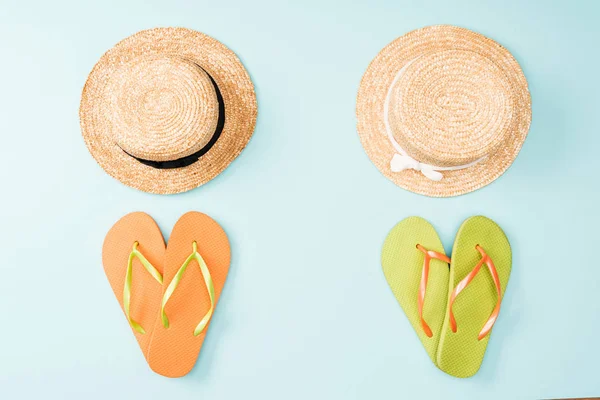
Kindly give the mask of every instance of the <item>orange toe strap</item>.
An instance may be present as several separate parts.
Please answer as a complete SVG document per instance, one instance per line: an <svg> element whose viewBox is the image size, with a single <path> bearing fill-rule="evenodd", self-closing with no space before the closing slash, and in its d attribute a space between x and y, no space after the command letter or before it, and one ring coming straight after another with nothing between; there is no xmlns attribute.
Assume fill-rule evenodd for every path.
<svg viewBox="0 0 600 400"><path fill-rule="evenodd" d="M497 271L491 258L487 254L481 246L477 245L476 248L481 254L482 258L479 262L467 276L459 282L451 294L449 302L449 319L452 331L456 334L457 326L452 309L453 304L456 298L475 277L481 268L483 264L486 264L494 282L498 298L496 305L489 318L478 335L478 340L483 339L491 330L499 314L502 298L501 286Z"/></svg>
<svg viewBox="0 0 600 400"><path fill-rule="evenodd" d="M423 318L424 301L428 279L430 263L431 259L437 259L449 264L451 262L450 258L443 254L434 251L428 250L419 244L416 245L417 249L424 253L424 261L422 271L418 296L418 309L422 327L425 333L428 337L432 337L433 334L430 328Z"/></svg>

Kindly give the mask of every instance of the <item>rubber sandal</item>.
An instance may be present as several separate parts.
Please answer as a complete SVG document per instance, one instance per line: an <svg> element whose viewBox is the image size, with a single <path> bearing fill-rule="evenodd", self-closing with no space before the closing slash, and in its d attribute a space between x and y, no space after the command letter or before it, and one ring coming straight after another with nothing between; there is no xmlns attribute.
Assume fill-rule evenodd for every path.
<svg viewBox="0 0 600 400"><path fill-rule="evenodd" d="M115 295L129 323L131 329L146 359L153 332L159 317L157 312L160 308L163 290L162 279L165 244L160 230L154 220L147 214L140 212L134 212L123 217L110 229L103 244L102 255L104 270Z"/></svg>
<svg viewBox="0 0 600 400"><path fill-rule="evenodd" d="M168 377L180 377L186 375L194 367L211 321L212 316L227 276L230 262L230 246L226 234L219 224L206 215L198 212L190 212L183 215L175 225L169 240L165 256L163 294L156 311L160 318L160 322L155 329L148 356L149 365L155 372Z"/></svg>
<svg viewBox="0 0 600 400"><path fill-rule="evenodd" d="M419 217L409 217L398 223L390 232L386 238L383 246L381 260L384 274L391 289L426 350L432 361L436 364L437 350L445 315L448 292L449 268L450 259L445 255L444 248L433 226L425 220Z"/></svg>
<svg viewBox="0 0 600 400"><path fill-rule="evenodd" d="M448 306L438 349L437 360L438 367L448 374L461 378L473 376L480 368L490 336L492 328L497 319L501 303L511 273L512 255L510 245L503 231L494 221L482 216L467 218L458 231L453 248L449 282Z"/></svg>

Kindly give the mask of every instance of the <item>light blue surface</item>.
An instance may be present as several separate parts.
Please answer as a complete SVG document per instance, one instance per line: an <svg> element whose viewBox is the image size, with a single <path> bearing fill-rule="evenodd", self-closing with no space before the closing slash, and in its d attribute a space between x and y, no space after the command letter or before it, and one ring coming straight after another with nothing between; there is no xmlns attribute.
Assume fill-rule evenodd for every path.
<svg viewBox="0 0 600 400"><path fill-rule="evenodd" d="M592 251L598 251L599 217L598 160L600 148L598 52L600 3L589 1L362 1L298 1L296 6L277 1L101 1L0 1L0 122L2 161L0 176L1 321L0 326L0 398L123 399L270 399L531 398L600 396L598 361L600 357L600 260ZM480 32L504 44L522 64L533 97L533 121L528 139L514 165L497 182L474 193L451 199L426 198L400 189L380 175L364 153L356 133L354 110L359 81L370 60L391 40L415 28L438 23L457 24ZM78 113L81 90L87 75L101 54L127 35L156 26L183 26L200 30L222 41L239 55L256 85L260 113L254 137L242 155L219 177L203 187L181 195L159 196L136 191L107 176L89 154L80 135ZM178 216L191 209L206 212L222 224L231 239L233 252L231 271L196 368L186 378L171 380L152 373L147 367L104 276L100 259L102 241L110 226L125 213L141 209L154 217L167 237ZM504 228L514 248L514 266L503 307L480 372L468 381L449 377L432 365L389 289L379 265L380 247L389 229L405 216L422 215L436 226L449 252L459 223L475 213L492 217Z"/></svg>

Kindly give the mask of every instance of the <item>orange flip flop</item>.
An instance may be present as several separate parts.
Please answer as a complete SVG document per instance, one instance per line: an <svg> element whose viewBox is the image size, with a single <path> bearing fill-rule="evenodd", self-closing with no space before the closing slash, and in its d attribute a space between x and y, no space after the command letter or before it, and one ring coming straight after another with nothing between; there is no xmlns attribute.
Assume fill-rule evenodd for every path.
<svg viewBox="0 0 600 400"><path fill-rule="evenodd" d="M107 278L146 359L155 327L159 322L159 316L158 312L162 300L163 288L162 280L165 249L165 244L159 228L153 219L147 214L140 212L134 212L123 217L110 229L104 241L102 253L103 265Z"/></svg>
<svg viewBox="0 0 600 400"><path fill-rule="evenodd" d="M186 375L194 366L206 335L213 314L228 273L230 262L230 245L226 234L219 224L207 215L197 212L188 212L182 216L173 228L164 259L164 281L162 298L155 311L159 319L154 330L147 359L150 366L156 373L169 377L180 377Z"/></svg>

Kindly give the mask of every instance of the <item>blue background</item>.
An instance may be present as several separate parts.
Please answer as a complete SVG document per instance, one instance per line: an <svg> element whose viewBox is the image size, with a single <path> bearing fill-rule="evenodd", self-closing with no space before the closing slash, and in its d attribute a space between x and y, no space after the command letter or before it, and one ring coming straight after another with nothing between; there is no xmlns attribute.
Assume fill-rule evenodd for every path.
<svg viewBox="0 0 600 400"><path fill-rule="evenodd" d="M305 0L293 5L273 0L184 1L108 0L100 1L0 1L0 121L2 164L0 171L0 303L0 397L4 399L54 398L269 399L530 398L600 396L599 362L600 294L598 154L600 147L598 52L600 3L581 1L345 1ZM504 44L518 59L529 82L533 103L533 124L522 151L511 168L493 184L466 196L446 199L427 198L400 189L380 175L362 150L355 127L355 97L362 74L371 60L388 42L415 28L440 23L456 24L482 33ZM257 130L245 151L225 172L205 186L181 195L158 196L131 189L106 175L89 154L80 135L78 112L81 90L93 65L108 48L137 31L158 26L183 26L200 30L222 41L239 55L256 85L259 107ZM173 381L150 372L106 281L101 264L101 245L107 230L124 214L140 209L155 217L166 237L179 216L190 209L205 212L221 223L232 241L233 259L230 274L196 367L188 376ZM468 381L447 376L432 365L386 283L378 260L383 239L394 224L409 215L421 215L436 225L448 252L461 221L474 214L488 215L504 228L514 249L513 274L481 371Z"/></svg>

